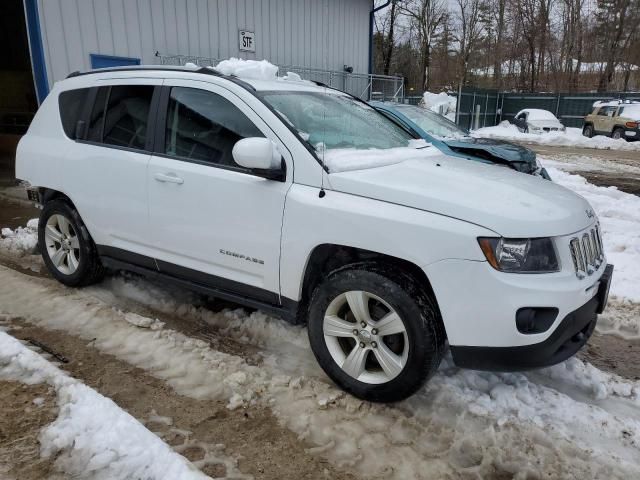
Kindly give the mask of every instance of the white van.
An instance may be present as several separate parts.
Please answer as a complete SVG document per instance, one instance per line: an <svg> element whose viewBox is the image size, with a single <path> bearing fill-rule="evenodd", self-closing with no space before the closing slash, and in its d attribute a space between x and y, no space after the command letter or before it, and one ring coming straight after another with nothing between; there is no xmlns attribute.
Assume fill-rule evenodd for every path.
<svg viewBox="0 0 640 480"><path fill-rule="evenodd" d="M29 196L42 206L38 236L43 258L52 275L67 286L83 286L101 279L104 268L135 271L308 325L311 348L326 374L349 393L373 401L396 401L411 395L436 371L448 344L456 365L473 369L520 370L555 364L575 354L587 341L606 302L613 267L606 264L597 218L589 204L581 197L552 182L503 168L445 156L356 98L323 86L293 79L244 79L196 66L108 69L73 75L54 86L18 147L16 173L28 185Z"/></svg>

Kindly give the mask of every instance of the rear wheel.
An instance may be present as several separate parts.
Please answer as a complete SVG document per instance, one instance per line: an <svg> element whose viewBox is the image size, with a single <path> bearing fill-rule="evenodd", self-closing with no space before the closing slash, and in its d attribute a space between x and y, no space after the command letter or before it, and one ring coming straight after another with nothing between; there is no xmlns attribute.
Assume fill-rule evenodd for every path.
<svg viewBox="0 0 640 480"><path fill-rule="evenodd" d="M93 242L77 211L64 200L58 199L47 203L43 209L39 220L38 237L41 253L45 263L52 276L62 283L69 286L84 286L100 280L103 275L103 268L100 262Z"/></svg>
<svg viewBox="0 0 640 480"><path fill-rule="evenodd" d="M444 349L444 338L440 318L432 298L416 289L410 280L370 269L361 265L340 270L330 275L327 281L317 288L311 300L308 329L312 349L320 365L330 378L343 389L357 397L370 401L385 402L399 401L413 394L438 368Z"/></svg>
<svg viewBox="0 0 640 480"><path fill-rule="evenodd" d="M620 128L615 128L612 133L612 138L615 139L619 139L624 138L624 130Z"/></svg>
<svg viewBox="0 0 640 480"><path fill-rule="evenodd" d="M583 127L583 133L582 131L583 136L590 138L592 138L594 134L594 131L593 126L588 124Z"/></svg>

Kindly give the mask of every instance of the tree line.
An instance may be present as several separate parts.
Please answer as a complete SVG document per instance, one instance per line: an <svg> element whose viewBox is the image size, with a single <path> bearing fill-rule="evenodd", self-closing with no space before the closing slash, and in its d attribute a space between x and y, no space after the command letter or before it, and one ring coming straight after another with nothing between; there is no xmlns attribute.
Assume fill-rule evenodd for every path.
<svg viewBox="0 0 640 480"><path fill-rule="evenodd" d="M640 0L396 0L376 14L374 36L374 73L405 76L408 93L429 90L456 89L463 85L503 90L536 92L633 91L640 90ZM376 0L376 5L385 4L385 0Z"/></svg>

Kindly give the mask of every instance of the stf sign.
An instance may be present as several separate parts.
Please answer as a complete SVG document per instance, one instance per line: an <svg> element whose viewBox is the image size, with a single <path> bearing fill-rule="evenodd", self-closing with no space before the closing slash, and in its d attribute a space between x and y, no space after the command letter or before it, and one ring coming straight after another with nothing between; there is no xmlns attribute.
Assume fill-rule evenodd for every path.
<svg viewBox="0 0 640 480"><path fill-rule="evenodd" d="M256 33L244 30L239 30L239 47L240 51L255 52L255 34Z"/></svg>

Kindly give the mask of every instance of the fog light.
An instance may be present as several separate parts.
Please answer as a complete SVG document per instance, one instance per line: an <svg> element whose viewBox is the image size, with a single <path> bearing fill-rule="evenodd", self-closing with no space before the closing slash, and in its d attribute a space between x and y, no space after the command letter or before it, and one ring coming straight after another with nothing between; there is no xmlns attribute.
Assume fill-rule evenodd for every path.
<svg viewBox="0 0 640 480"><path fill-rule="evenodd" d="M528 307L526 308L520 308L516 313L516 325L519 332L525 334L530 334L541 333L547 331L555 321L559 311L557 308L545 307Z"/></svg>

